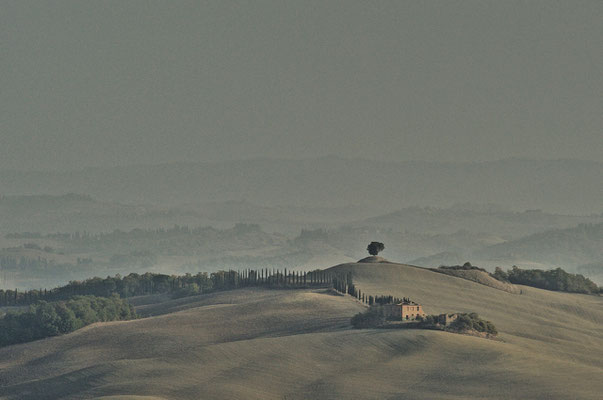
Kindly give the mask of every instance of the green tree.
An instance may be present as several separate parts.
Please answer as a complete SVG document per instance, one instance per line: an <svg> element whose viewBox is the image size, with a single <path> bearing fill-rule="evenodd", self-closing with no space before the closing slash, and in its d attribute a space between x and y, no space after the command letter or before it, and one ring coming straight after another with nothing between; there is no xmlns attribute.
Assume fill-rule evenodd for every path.
<svg viewBox="0 0 603 400"><path fill-rule="evenodd" d="M379 252L383 251L385 247L383 243L372 241L367 247L367 251L368 251L370 255L374 256L378 255Z"/></svg>

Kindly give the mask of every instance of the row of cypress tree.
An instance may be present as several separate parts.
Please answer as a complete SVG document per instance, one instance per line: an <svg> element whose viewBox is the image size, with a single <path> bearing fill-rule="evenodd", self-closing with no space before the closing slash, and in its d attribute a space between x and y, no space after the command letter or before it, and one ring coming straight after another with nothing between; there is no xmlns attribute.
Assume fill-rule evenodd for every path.
<svg viewBox="0 0 603 400"><path fill-rule="evenodd" d="M65 300L77 295L90 295L106 297L116 294L124 298L149 294L166 293L171 293L177 296L182 296L209 292L217 290L226 290L245 287L261 286L265 287L282 288L330 287L336 274L323 270L316 270L308 272L295 271L284 269L265 268L257 270L249 269L236 271L232 270L215 272L210 274L203 272L197 274L171 275L152 273L139 274L133 273L123 277L118 274L104 278L95 277L81 281L71 281L66 285L51 289L37 289L22 291L17 289L11 290L0 290L0 306L19 306L33 304L40 301L52 301Z"/></svg>
<svg viewBox="0 0 603 400"><path fill-rule="evenodd" d="M371 305L377 304L381 305L390 304L398 304L402 302L410 302L410 299L406 298L400 298L389 295L380 295L376 296L367 294L363 292L354 285L353 280L352 273L349 272L345 274L334 274L332 277L332 285L335 290L343 294L348 294L354 297L358 300L366 304Z"/></svg>

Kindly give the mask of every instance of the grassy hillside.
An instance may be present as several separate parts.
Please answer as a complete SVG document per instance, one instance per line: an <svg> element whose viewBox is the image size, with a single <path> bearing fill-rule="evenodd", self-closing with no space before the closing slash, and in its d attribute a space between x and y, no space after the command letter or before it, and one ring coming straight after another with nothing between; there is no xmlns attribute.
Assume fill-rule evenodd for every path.
<svg viewBox="0 0 603 400"><path fill-rule="evenodd" d="M473 269L451 269L444 267L431 269L435 272L441 273L465 279L482 284L483 285L516 294L521 293L521 290L514 285L506 282L503 282L493 277L488 273L481 270Z"/></svg>
<svg viewBox="0 0 603 400"><path fill-rule="evenodd" d="M440 313L453 311L476 312L482 317L495 323L505 344L505 355L499 355L498 363L505 359L507 368L514 373L524 374L521 379L533 380L538 387L540 379L549 380L548 388L567 393L567 398L588 398L587 392L594 386L587 377L601 372L603 352L603 297L582 295L553 292L519 285L522 295L512 294L462 279L432 272L421 268L397 264L345 264L334 268L353 271L358 288L369 294L391 294L395 296L407 296L423 305L427 313ZM516 351L524 355L519 358L511 355ZM549 392L541 397L547 398L556 397ZM529 364L540 372L530 371ZM547 388L541 387L544 394ZM599 391L603 388L599 383Z"/></svg>
<svg viewBox="0 0 603 400"><path fill-rule="evenodd" d="M160 297L135 299L139 312L153 317L133 321L96 324L66 336L0 349L0 398L12 399L77 398L105 398L204 399L406 398L421 399L511 398L598 399L603 388L600 377L603 366L603 298L569 294L522 287L522 295L512 294L465 280L406 265L383 263L343 264L334 268L352 271L360 288L367 293L407 296L423 304L426 312L474 311L495 323L500 332L501 342L435 331L405 330L351 330L348 319L363 308L352 298L315 291L271 290L250 289L172 300Z"/></svg>

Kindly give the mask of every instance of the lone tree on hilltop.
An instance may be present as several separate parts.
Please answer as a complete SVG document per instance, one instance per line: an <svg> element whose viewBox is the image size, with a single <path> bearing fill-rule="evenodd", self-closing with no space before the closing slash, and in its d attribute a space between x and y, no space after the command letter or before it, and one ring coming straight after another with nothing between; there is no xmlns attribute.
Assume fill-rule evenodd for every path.
<svg viewBox="0 0 603 400"><path fill-rule="evenodd" d="M380 252L384 250L385 247L383 243L379 242L371 242L367 247L367 251L368 251L370 255L375 256Z"/></svg>

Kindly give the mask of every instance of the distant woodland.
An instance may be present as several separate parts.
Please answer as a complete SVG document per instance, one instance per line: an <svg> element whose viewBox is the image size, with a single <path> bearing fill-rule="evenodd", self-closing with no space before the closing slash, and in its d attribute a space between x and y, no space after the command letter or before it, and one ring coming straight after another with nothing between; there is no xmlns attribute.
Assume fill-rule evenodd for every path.
<svg viewBox="0 0 603 400"><path fill-rule="evenodd" d="M249 269L241 271L220 271L209 274L201 273L194 275L175 276L147 273L141 275L133 274L123 277L119 276L87 279L83 281L73 281L66 285L52 289L22 291L0 290L0 307L13 307L0 318L0 346L26 342L71 332L95 322L135 319L137 314L128 302L127 297L157 294L168 294L175 298L246 287L264 287L286 289L332 287L342 292L348 292L360 299L360 293L353 286L350 275L339 277L321 270L305 272L270 269L254 270ZM25 311L21 306L29 306Z"/></svg>
<svg viewBox="0 0 603 400"><path fill-rule="evenodd" d="M31 288L56 286L93 275L108 276L151 271L172 274L177 274L270 267L309 270L347 261L355 261L364 256L365 243L375 240L388 244L385 255L388 259L426 267L436 267L472 260L492 273L495 267L509 268L513 265L528 269L561 269L589 277L598 284L603 284L603 215L574 216L548 213L540 210L512 211L496 205L459 204L447 208L427 207L407 207L390 213L375 209L363 211L356 207L328 208L258 205L246 201L174 206L136 206L98 200L88 195L0 196L0 288ZM207 225L192 225L195 221L207 221Z"/></svg>

